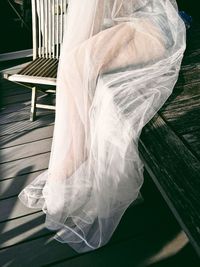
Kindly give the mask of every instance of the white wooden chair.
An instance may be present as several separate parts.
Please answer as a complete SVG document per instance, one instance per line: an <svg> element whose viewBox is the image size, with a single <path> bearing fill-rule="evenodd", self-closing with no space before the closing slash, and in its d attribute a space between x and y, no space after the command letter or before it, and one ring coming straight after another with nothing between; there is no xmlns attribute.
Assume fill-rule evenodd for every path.
<svg viewBox="0 0 200 267"><path fill-rule="evenodd" d="M4 74L4 78L14 82L19 83L32 88L31 112L30 116L30 120L33 121L36 115L36 108L55 109L55 106L51 105L37 104L37 91L41 85L56 86L56 82L57 70L63 36L65 22L67 10L67 0L32 0L32 23L33 45L33 60L30 62L7 70ZM55 88L54 90L46 90L46 92L55 92Z"/></svg>

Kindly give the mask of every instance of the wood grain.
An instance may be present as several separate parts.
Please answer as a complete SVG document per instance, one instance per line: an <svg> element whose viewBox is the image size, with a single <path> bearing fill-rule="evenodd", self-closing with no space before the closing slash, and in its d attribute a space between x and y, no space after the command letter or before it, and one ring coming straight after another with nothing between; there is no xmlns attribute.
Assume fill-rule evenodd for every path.
<svg viewBox="0 0 200 267"><path fill-rule="evenodd" d="M180 224L189 237L197 252L200 254L200 230L199 232L200 223L200 162L176 134L165 122L158 114L148 125L143 131L140 142L140 152L146 167L152 178L155 183Z"/></svg>

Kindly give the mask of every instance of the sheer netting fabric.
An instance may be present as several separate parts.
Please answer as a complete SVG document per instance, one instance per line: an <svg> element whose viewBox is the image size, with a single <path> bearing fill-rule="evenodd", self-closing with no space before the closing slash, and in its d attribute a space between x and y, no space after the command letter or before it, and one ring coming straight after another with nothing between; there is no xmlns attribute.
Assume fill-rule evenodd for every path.
<svg viewBox="0 0 200 267"><path fill-rule="evenodd" d="M128 206L137 199L143 180L143 165L138 152L138 142L141 131L144 126L155 114L171 94L177 79L185 47L185 25L178 15L176 1L170 0L69 0L64 37L58 71L56 101L56 115L52 146L48 169L41 174L31 183L23 189L19 195L20 200L28 207L42 209L46 214L45 227L56 232L55 239L63 243L67 243L78 252L83 252L99 248L108 242Z"/></svg>

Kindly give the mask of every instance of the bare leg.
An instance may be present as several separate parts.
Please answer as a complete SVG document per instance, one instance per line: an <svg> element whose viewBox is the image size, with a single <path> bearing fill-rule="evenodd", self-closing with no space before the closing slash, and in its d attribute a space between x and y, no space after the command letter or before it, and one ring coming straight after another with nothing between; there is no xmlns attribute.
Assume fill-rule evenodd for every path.
<svg viewBox="0 0 200 267"><path fill-rule="evenodd" d="M91 90L95 91L96 80L99 74L112 70L116 68L123 67L133 64L144 63L151 59L156 58L163 54L164 48L161 38L156 28L146 20L138 22L140 30L135 30L134 26L130 23L123 23L103 31L94 36L83 43L68 54L62 64L60 71L60 82L58 83L56 120L53 153L50 166L50 171L52 175L61 179L68 177L86 160L89 141L89 120L88 115L92 100L91 94Z"/></svg>

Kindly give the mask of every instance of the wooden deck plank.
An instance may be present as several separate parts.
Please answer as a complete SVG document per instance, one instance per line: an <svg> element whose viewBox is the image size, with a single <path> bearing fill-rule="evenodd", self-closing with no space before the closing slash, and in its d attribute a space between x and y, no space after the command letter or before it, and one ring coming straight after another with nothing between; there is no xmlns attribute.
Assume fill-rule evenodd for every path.
<svg viewBox="0 0 200 267"><path fill-rule="evenodd" d="M159 113L162 115L165 120L177 133L181 135L189 133L196 131L200 129L200 115L199 117L200 109L200 82L195 84L191 84L183 86L177 87L174 90L174 92L162 108Z"/></svg>
<svg viewBox="0 0 200 267"><path fill-rule="evenodd" d="M180 69L179 77L177 83L177 85L186 85L188 84L200 82L200 66L197 62L196 64L192 64L191 66L182 66L181 71Z"/></svg>
<svg viewBox="0 0 200 267"><path fill-rule="evenodd" d="M49 115L41 116L40 120L35 120L37 121L32 122L28 120L16 122L11 123L3 125L3 127L1 127L0 136L2 136L10 134L16 134L16 137L23 135L25 132L29 132L37 128L45 126L54 124L55 117L54 114L47 114Z"/></svg>
<svg viewBox="0 0 200 267"><path fill-rule="evenodd" d="M29 101L25 101L21 102L19 99L19 102L15 103L16 102L2 106L0 109L1 116L5 114L9 114L17 112L23 112L29 109L29 113L30 111L30 106L31 102ZM38 102L48 103L49 101L49 97L43 94L39 98ZM52 102L52 97L53 99L55 98L52 94L50 99Z"/></svg>
<svg viewBox="0 0 200 267"><path fill-rule="evenodd" d="M32 142L46 138L49 138L53 136L53 133L54 125L50 125L45 127L37 128L34 130L29 132L25 132L21 137L20 135L17 139L15 134L8 135L4 135L0 140L0 148L5 148L19 145Z"/></svg>
<svg viewBox="0 0 200 267"><path fill-rule="evenodd" d="M0 81L1 85L1 86L5 89L1 91L2 98L3 97L7 97L17 95L23 94L27 93L28 89L23 86L15 84L15 83L8 81L3 79L3 80Z"/></svg>
<svg viewBox="0 0 200 267"><path fill-rule="evenodd" d="M32 247L32 242L35 242L35 238L43 238L42 236L46 233L50 235L51 234L48 230L44 229L44 217L41 212L35 213L34 214L30 213L31 209L28 209L19 203L19 200L15 197L0 202L0 203L5 202L0 208L3 206L7 211L7 217L5 221L0 224L0 242L2 243L1 248L4 248L8 246L15 246L8 249L16 249L16 251L21 248L20 242L31 241L26 243L27 247ZM145 204L144 201L142 204L130 207L125 213L121 222L112 238L111 243L117 243L123 240L127 240L134 236L137 237L144 234L144 230L147 234L149 232L153 232L155 228L157 232L160 226L166 225L168 230L170 229L170 233L166 235L167 240L171 239L178 230L179 232L179 227L174 229L169 227L171 222L173 218L168 211L164 217L159 214L158 209L155 209L153 205L149 205L150 201ZM57 254L53 254L55 255L53 261L60 260L60 255L57 259ZM22 266L26 266L27 262L24 261ZM18 194L24 185L18 189ZM63 258L66 259L66 254L63 254ZM12 183L16 180L10 179ZM148 225L145 223L148 219ZM35 218L39 217L39 221ZM12 186L15 187L15 184ZM163 223L160 222L163 220ZM163 213L163 206L162 211Z"/></svg>
<svg viewBox="0 0 200 267"><path fill-rule="evenodd" d="M6 163L0 164L0 174L1 172L0 180L2 180L15 177L21 175L34 172L37 171L46 169L48 166L50 154L49 152L47 153L45 153L33 156L27 158L14 161Z"/></svg>
<svg viewBox="0 0 200 267"><path fill-rule="evenodd" d="M40 211L39 209L31 209L23 205L21 201L17 198L19 197L13 197L8 199L2 200L0 202L0 211L1 215L0 219L0 223L5 222L5 221L21 217L21 216L25 216Z"/></svg>
<svg viewBox="0 0 200 267"><path fill-rule="evenodd" d="M47 233L51 234L52 232L45 228L44 224L45 220L45 215L42 211L37 213L29 214L24 214L23 217L16 218L11 220L0 223L0 248L4 248L8 246L19 244L22 240L27 238L31 239L33 234L38 237L42 236L42 235ZM141 225L141 218L147 217L147 213L144 212L148 210L146 210L144 206L140 206L140 207L130 208L127 211L125 216L130 221L123 219L122 227L120 225L121 231L123 227L123 232L118 230L113 238L113 242L117 242L117 240L126 239L130 236L142 234L144 230L145 224L145 220ZM148 228L156 227L150 220ZM130 231L124 231L132 225L136 226ZM34 226L38 228L34 230ZM134 218L134 222L130 222L133 220ZM22 236L24 232L25 236ZM34 221L31 223L32 219ZM34 210L31 211L34 212ZM10 219L10 217L7 218Z"/></svg>
<svg viewBox="0 0 200 267"><path fill-rule="evenodd" d="M41 140L15 146L14 147L4 148L0 150L0 164L7 162L18 160L20 159L29 157L34 156L41 153L50 152L51 148L52 140L52 138L47 138Z"/></svg>
<svg viewBox="0 0 200 267"><path fill-rule="evenodd" d="M13 122L17 122L25 120L29 120L30 116L30 107L29 105L25 107L20 109L20 106L18 110L14 110L13 112L4 113L4 114L1 113L0 127L5 124L11 123ZM42 109L38 109L37 114L37 118L39 118L46 115L51 114L54 116L55 112L51 110Z"/></svg>
<svg viewBox="0 0 200 267"><path fill-rule="evenodd" d="M30 106L31 102L29 101L27 101L23 103L13 103L13 104L2 107L1 106L0 112L2 117L5 114L9 114L22 111L23 112L27 110L28 108L30 111Z"/></svg>
<svg viewBox="0 0 200 267"><path fill-rule="evenodd" d="M52 239L52 235L43 236L34 240L28 242L22 243L18 245L0 250L0 266L5 267L7 266L14 267L18 266L25 267L29 266L40 267L45 264L48 264L55 260L63 259L66 255L70 258L78 254L65 244L62 244Z"/></svg>
<svg viewBox="0 0 200 267"><path fill-rule="evenodd" d="M144 236L135 238L131 238L125 241L125 240L120 243L116 243L109 246L109 245L93 252L66 259L65 261L61 261L50 264L44 266L48 267L52 266L59 267L75 267L79 266L84 267L100 267L104 266L108 267L113 266L119 267L124 266L128 267L141 266L151 266L152 261L153 262L157 260L150 256L154 254L161 258L160 261L164 258L169 258L173 256L177 253L178 254L179 250L172 252L172 248L163 253L159 253L158 248L158 244L162 244L162 234L159 230L156 235L152 236L152 234L148 233ZM168 265L154 265L157 266L169 266L173 267L184 266L180 264L184 261L187 265L191 263L191 258L184 257L182 254L182 260L179 256L179 260L172 261L172 263ZM180 238L183 239L179 241L180 250L185 244L184 235ZM187 250L191 250L190 246ZM198 259L195 259L196 263ZM170 246L170 244L167 245ZM164 255L158 255L162 254Z"/></svg>
<svg viewBox="0 0 200 267"><path fill-rule="evenodd" d="M189 133L182 136L182 137L185 141L188 145L189 144L194 155L196 153L200 160L200 131L194 131L191 133Z"/></svg>
<svg viewBox="0 0 200 267"><path fill-rule="evenodd" d="M200 99L200 83L195 83L197 84L190 84L178 87L178 86L175 87L172 94L163 106L160 111L161 113L166 111L169 110L173 110L180 107L184 108L185 106L189 106L193 105L197 107Z"/></svg>
<svg viewBox="0 0 200 267"><path fill-rule="evenodd" d="M44 227L45 215L42 211L40 212L39 212L22 217L18 218L14 220L7 221L3 223L0 223L0 249L17 244L43 236L47 234L50 234L50 231Z"/></svg>
<svg viewBox="0 0 200 267"><path fill-rule="evenodd" d="M13 178L1 181L0 182L0 200L12 197L18 195L21 190L27 185L34 180L37 176L41 174L44 170L40 170L35 172L17 176Z"/></svg>
<svg viewBox="0 0 200 267"><path fill-rule="evenodd" d="M13 103L19 103L29 101L31 100L31 89L27 89L27 92L26 93L20 94L4 97L1 104L2 107L7 105L11 105ZM41 93L38 89L37 94L37 99L38 103L42 102L42 100L46 100L45 102L49 101L48 100L46 94L42 92ZM44 97L46 96L46 98Z"/></svg>
<svg viewBox="0 0 200 267"><path fill-rule="evenodd" d="M27 92L19 95L8 96L3 98L2 105L3 106L8 105L14 103L19 103L23 102L28 101L31 99L31 90L28 90L27 88Z"/></svg>
<svg viewBox="0 0 200 267"><path fill-rule="evenodd" d="M185 108L179 108L177 107L175 111L174 109L174 112L170 110L165 112L162 112L162 115L167 122L178 134L183 135L197 131L200 129L200 118L199 114L200 106L195 108L194 108L191 106L185 106Z"/></svg>
<svg viewBox="0 0 200 267"><path fill-rule="evenodd" d="M177 97L174 101L170 102L171 103L167 105L161 111L162 114L166 113L166 114L171 112L176 114L176 110L178 110L182 109L183 111L187 110L186 111L195 109L199 109L200 95L196 95L192 97L186 96L184 93L184 96L179 98ZM200 89L200 84L199 87Z"/></svg>
<svg viewBox="0 0 200 267"><path fill-rule="evenodd" d="M171 229L168 227L170 220L173 218L167 215L162 224L158 219L159 215L155 208L143 205L133 207L129 208L126 212L111 240L105 248L107 255L109 255L109 247L116 246L117 243L119 246L125 246L129 240L131 245L134 239L135 245L142 236L143 243L145 241L148 253L153 250L158 250L160 246L174 238L180 230L179 228ZM39 252L40 257L33 259L32 266L41 266L62 260L70 259L73 256L80 256L69 248L67 244L61 244L56 241L48 242L49 236L45 237L40 237L36 231L32 230L33 235L36 239L20 244L23 236L18 237L14 235L10 235L11 239L6 241L15 246L1 250L0 251L0 262L2 258L4 260L3 264L7 262L9 255L11 260L18 250L20 251L25 249L27 251L26 258L23 253L18 253L13 264L17 265L20 261L23 266L27 266L30 257L36 256ZM26 237L28 241L30 237L29 234L32 228L28 226L27 221L29 216L40 216L40 213L23 217L24 221L24 225L19 223L20 219L16 222L16 227L21 227L18 232L26 230L27 232ZM9 231L14 231L17 235L17 229L14 228L14 224L15 220L9 222L7 233L6 229L3 233L4 243L7 237L11 234ZM144 256L144 247L138 247L138 252ZM155 242L155 229L156 231L159 242ZM150 236L151 246L149 243L148 238L150 232ZM41 234L42 226L38 226ZM52 257L49 258L47 253L52 254ZM59 250L55 249L59 245ZM164 224L165 220L168 224ZM49 248L45 248L47 244ZM145 223L148 219L148 224ZM38 222L34 221L33 224ZM37 249L39 250L37 254Z"/></svg>
<svg viewBox="0 0 200 267"><path fill-rule="evenodd" d="M200 197L199 193L200 189L200 162L188 149L179 138L165 123L160 116L156 116L152 122L144 130L142 134L140 150L146 167L152 178L175 215L180 224L187 234L199 255L200 253L200 234L199 230L200 214ZM148 165L150 161L152 165ZM157 181L156 177L160 177Z"/></svg>

